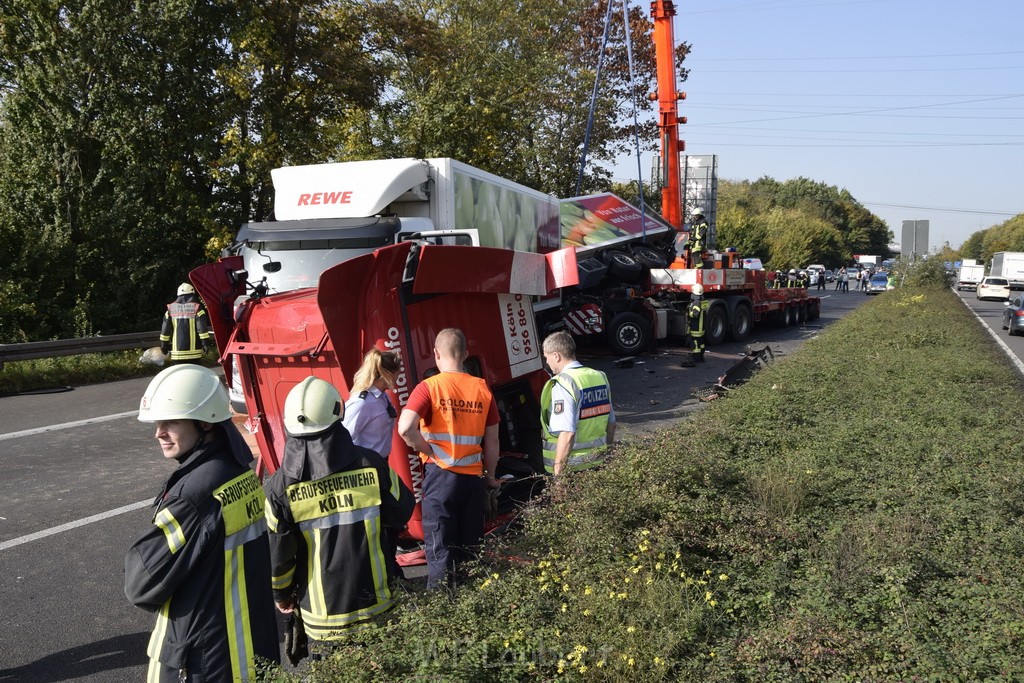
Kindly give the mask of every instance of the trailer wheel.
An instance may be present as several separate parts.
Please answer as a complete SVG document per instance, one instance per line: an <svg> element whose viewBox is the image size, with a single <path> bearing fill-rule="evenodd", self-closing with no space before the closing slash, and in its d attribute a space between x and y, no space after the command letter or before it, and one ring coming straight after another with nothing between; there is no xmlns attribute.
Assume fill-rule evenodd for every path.
<svg viewBox="0 0 1024 683"><path fill-rule="evenodd" d="M615 249L604 251L603 258L608 265L610 274L615 277L626 282L632 282L639 278L644 270L644 266L635 258L627 252Z"/></svg>
<svg viewBox="0 0 1024 683"><path fill-rule="evenodd" d="M786 306L782 314L782 325L786 327L790 326L793 324L795 317L794 312L792 307Z"/></svg>
<svg viewBox="0 0 1024 683"><path fill-rule="evenodd" d="M729 327L728 322L728 315L726 307L720 303L713 303L707 312L705 322L705 339L708 346L715 346L721 344L724 340Z"/></svg>
<svg viewBox="0 0 1024 683"><path fill-rule="evenodd" d="M820 305L815 303L808 303L808 320L817 320L820 316Z"/></svg>
<svg viewBox="0 0 1024 683"><path fill-rule="evenodd" d="M742 342L748 339L752 330L752 313L750 307L744 303L736 304L730 330L730 336L733 341Z"/></svg>
<svg viewBox="0 0 1024 683"><path fill-rule="evenodd" d="M801 304L796 307L795 314L795 324L802 324L807 318L807 310L805 304Z"/></svg>
<svg viewBox="0 0 1024 683"><path fill-rule="evenodd" d="M651 344L653 334L650 322L641 315L633 312L621 312L613 318L607 330L607 341L609 346L614 353L620 356L634 355L643 351Z"/></svg>
<svg viewBox="0 0 1024 683"><path fill-rule="evenodd" d="M642 244L634 244L631 248L631 253L643 266L653 269L662 269L668 267L669 263L668 257L662 252L652 247Z"/></svg>

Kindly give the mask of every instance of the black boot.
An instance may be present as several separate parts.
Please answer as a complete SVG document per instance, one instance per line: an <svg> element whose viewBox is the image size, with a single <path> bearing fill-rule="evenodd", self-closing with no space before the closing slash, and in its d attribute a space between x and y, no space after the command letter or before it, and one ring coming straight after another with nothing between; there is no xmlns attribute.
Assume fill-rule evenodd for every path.
<svg viewBox="0 0 1024 683"><path fill-rule="evenodd" d="M705 362L704 353L702 350L699 354L694 354L694 360L701 363Z"/></svg>

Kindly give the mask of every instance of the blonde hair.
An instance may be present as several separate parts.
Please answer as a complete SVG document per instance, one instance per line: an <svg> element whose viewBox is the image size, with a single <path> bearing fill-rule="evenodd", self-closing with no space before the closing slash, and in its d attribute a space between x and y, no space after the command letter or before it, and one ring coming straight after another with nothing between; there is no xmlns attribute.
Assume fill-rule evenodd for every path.
<svg viewBox="0 0 1024 683"><path fill-rule="evenodd" d="M389 388L393 388L394 379L400 368L401 364L398 354L389 351L383 352L373 347L365 356L360 366L355 373L350 393L357 394L366 390L375 383L378 379L383 378L387 383Z"/></svg>

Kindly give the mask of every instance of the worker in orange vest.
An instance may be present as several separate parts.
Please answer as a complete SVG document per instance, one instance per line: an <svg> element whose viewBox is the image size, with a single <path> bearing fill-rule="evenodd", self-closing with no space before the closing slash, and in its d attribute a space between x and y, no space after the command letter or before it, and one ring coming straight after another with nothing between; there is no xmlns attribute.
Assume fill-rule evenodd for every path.
<svg viewBox="0 0 1024 683"><path fill-rule="evenodd" d="M499 418L495 400L484 380L465 373L463 365L468 355L466 338L460 329L447 328L438 333L433 350L438 373L415 386L399 418L399 433L408 445L418 451L425 466L422 502L422 520L428 572L427 589L450 587L460 564L471 557L483 538L487 490L500 487L496 475L499 445L498 428Z"/></svg>

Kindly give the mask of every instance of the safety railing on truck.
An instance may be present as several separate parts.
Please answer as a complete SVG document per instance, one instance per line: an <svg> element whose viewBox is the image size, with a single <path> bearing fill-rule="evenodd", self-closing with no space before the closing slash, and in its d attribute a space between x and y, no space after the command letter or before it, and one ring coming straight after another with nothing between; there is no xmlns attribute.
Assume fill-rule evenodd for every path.
<svg viewBox="0 0 1024 683"><path fill-rule="evenodd" d="M155 331L59 340L10 344L0 344L0 370L6 362L28 360L142 348L159 344L159 331Z"/></svg>

